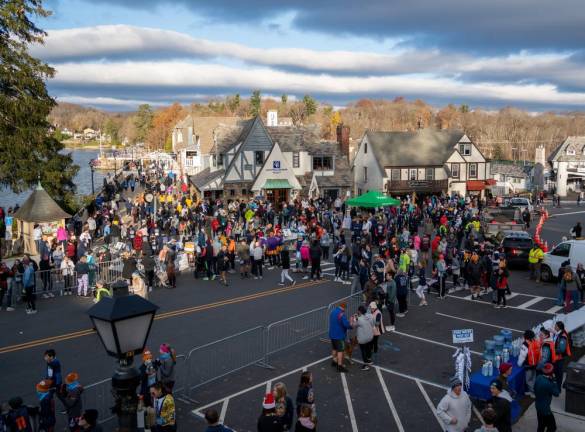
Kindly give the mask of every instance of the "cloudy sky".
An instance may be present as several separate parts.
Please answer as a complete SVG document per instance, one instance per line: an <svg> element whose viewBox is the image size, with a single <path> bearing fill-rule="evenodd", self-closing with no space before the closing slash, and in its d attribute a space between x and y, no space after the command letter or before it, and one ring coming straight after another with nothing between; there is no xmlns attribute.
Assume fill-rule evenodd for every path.
<svg viewBox="0 0 585 432"><path fill-rule="evenodd" d="M237 93L247 96L253 88L276 97L284 93L299 97L308 94L337 106L359 98L421 98L433 104L465 103L490 109L511 105L533 110L585 110L585 7L582 0L264 0L46 0L47 5L55 13L39 23L49 32L45 45L32 47L33 52L57 68L57 75L48 85L58 100L125 111L145 102L160 106L175 101L186 103Z"/></svg>

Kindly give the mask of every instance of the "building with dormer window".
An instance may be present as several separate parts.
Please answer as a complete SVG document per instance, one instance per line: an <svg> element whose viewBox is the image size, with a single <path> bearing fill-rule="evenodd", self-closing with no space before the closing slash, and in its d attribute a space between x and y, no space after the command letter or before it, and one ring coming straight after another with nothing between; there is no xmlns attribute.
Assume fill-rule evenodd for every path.
<svg viewBox="0 0 585 432"><path fill-rule="evenodd" d="M583 191L583 183L585 176L585 136L570 136L553 151L548 158L548 163L550 171L550 178L553 180L556 187L556 192L559 196L563 197L567 196L568 191Z"/></svg>

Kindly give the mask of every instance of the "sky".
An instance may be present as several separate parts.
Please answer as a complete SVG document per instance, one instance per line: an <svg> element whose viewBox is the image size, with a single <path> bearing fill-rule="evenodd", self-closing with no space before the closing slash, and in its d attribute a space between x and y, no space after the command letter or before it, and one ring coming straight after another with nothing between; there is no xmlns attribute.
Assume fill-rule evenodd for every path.
<svg viewBox="0 0 585 432"><path fill-rule="evenodd" d="M292 0L45 0L53 15L35 21L48 32L44 45L31 46L32 53L51 64L58 72L48 84L50 92L57 100L112 110L133 110L142 102L162 107L176 101L182 103L200 102L237 93L245 97L258 88L264 96L298 98L309 95L338 107L361 98L419 98L437 106L452 103L487 109L515 106L533 111L585 111L585 7L582 0Z"/></svg>

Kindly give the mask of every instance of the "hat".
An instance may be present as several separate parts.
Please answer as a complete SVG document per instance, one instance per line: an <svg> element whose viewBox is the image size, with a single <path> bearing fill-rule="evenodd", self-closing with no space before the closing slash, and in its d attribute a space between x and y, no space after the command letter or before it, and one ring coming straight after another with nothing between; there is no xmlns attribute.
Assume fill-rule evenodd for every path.
<svg viewBox="0 0 585 432"><path fill-rule="evenodd" d="M267 393L264 398L263 403L263 408L266 409L271 409L275 408L275 402L274 397L272 393Z"/></svg>
<svg viewBox="0 0 585 432"><path fill-rule="evenodd" d="M450 380L449 384L451 389L458 386L461 386L462 384L461 380L457 377L452 377Z"/></svg>
<svg viewBox="0 0 585 432"><path fill-rule="evenodd" d="M494 387L498 389L500 391L502 391L503 387L502 382L498 380L494 380L490 383L490 387Z"/></svg>
<svg viewBox="0 0 585 432"><path fill-rule="evenodd" d="M347 308L347 304L344 302L343 302L339 304L339 308L340 307L345 310Z"/></svg>
<svg viewBox="0 0 585 432"><path fill-rule="evenodd" d="M143 352L142 357L143 362L147 361L152 360L153 357L151 352L149 352L151 351L147 349Z"/></svg>
<svg viewBox="0 0 585 432"><path fill-rule="evenodd" d="M79 376L78 373L74 372L71 372L66 376L65 381L66 384L70 384L74 382L79 380Z"/></svg>
<svg viewBox="0 0 585 432"><path fill-rule="evenodd" d="M36 390L39 392L45 393L49 391L51 387L52 381L50 380L43 380L36 384Z"/></svg>
<svg viewBox="0 0 585 432"><path fill-rule="evenodd" d="M500 374L503 374L510 370L513 367L511 363L503 363L499 366L499 370Z"/></svg>
<svg viewBox="0 0 585 432"><path fill-rule="evenodd" d="M372 309L373 310L378 308L377 305L377 303L373 301L369 304L370 309Z"/></svg>
<svg viewBox="0 0 585 432"><path fill-rule="evenodd" d="M170 353L170 348L168 344L164 343L160 345L159 350L162 353Z"/></svg>
<svg viewBox="0 0 585 432"><path fill-rule="evenodd" d="M98 415L98 411L94 409L89 409L85 410L82 416L87 423L92 426L95 426L97 423Z"/></svg>
<svg viewBox="0 0 585 432"><path fill-rule="evenodd" d="M546 375L550 375L553 373L554 369L553 365L550 363L546 363L542 369L544 374Z"/></svg>

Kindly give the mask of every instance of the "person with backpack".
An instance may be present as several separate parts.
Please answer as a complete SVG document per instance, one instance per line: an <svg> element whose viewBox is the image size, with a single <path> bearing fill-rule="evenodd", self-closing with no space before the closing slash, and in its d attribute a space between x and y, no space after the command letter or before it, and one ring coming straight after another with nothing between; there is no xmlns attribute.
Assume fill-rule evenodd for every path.
<svg viewBox="0 0 585 432"><path fill-rule="evenodd" d="M536 377L536 368L540 361L540 344L536 337L535 333L531 330L526 330L523 336L524 340L520 350L517 362L517 365L524 368L527 394L534 396L534 385Z"/></svg>
<svg viewBox="0 0 585 432"><path fill-rule="evenodd" d="M79 375L75 372L70 372L65 379L65 384L57 394L65 409L68 420L68 426L71 432L77 432L78 428L78 421L83 411L83 404L81 396L84 390L79 381Z"/></svg>
<svg viewBox="0 0 585 432"><path fill-rule="evenodd" d="M572 354L570 337L568 333L565 329L565 324L561 321L556 321L555 326L554 346L555 354L555 360L553 363L554 369L554 373L559 391L561 390L563 381L564 373L565 359L570 358Z"/></svg>
<svg viewBox="0 0 585 432"><path fill-rule="evenodd" d="M155 366L157 370L157 378L158 382L162 383L164 389L167 394L172 394L175 381L176 351L167 343L162 343L159 348L160 355L156 362Z"/></svg>
<svg viewBox="0 0 585 432"><path fill-rule="evenodd" d="M6 424L9 432L33 432L33 427L30 416L29 409L24 403L21 397L14 397L8 401L9 410L6 416Z"/></svg>

